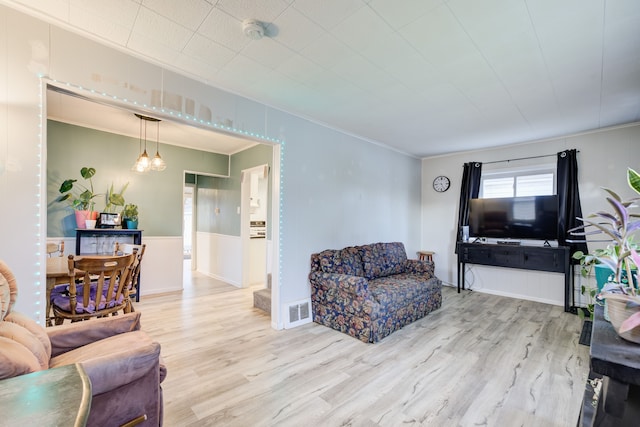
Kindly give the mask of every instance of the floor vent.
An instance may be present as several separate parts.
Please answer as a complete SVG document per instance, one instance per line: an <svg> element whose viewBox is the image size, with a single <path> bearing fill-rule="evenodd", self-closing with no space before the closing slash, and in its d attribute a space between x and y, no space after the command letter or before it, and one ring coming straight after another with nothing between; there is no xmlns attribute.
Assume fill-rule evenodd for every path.
<svg viewBox="0 0 640 427"><path fill-rule="evenodd" d="M308 299L288 304L288 317L284 328L290 328L298 326L307 323L311 322L310 300Z"/></svg>

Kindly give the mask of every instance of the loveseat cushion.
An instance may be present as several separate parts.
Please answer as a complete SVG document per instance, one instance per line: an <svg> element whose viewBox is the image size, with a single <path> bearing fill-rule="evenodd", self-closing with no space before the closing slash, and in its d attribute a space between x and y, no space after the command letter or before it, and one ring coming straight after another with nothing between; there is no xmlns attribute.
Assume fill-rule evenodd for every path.
<svg viewBox="0 0 640 427"><path fill-rule="evenodd" d="M0 380L34 372L41 370L39 361L33 353L23 345L18 342L8 338L0 336Z"/></svg>
<svg viewBox="0 0 640 427"><path fill-rule="evenodd" d="M38 361L39 365L39 369L48 369L51 352L51 344L48 336L43 327L38 324L32 319L20 313L12 311L0 324L0 336L10 339L18 343L27 349Z"/></svg>
<svg viewBox="0 0 640 427"><path fill-rule="evenodd" d="M358 247L361 256L364 272L364 276L368 279L373 279L403 273L406 267L407 257L404 244L400 242L394 242L390 243L376 243Z"/></svg>
<svg viewBox="0 0 640 427"><path fill-rule="evenodd" d="M129 333L121 334L100 340L72 350L52 358L50 362L51 368L77 363L82 364L91 381L93 395L98 395L134 381L143 376L151 369L159 369L159 361L160 347L159 343L152 341L144 331L135 331Z"/></svg>
<svg viewBox="0 0 640 427"><path fill-rule="evenodd" d="M364 272L363 265L359 249L356 247L348 247L340 250L326 250L318 254L317 255L321 271L325 273L346 274L344 275L364 276Z"/></svg>
<svg viewBox="0 0 640 427"><path fill-rule="evenodd" d="M54 327L46 328L46 332L51 343L52 350L51 351L52 357L54 357L80 347L117 335L140 330L141 326L140 320L141 316L141 312L133 312L122 315L105 317L101 318L93 319L89 322L76 322L68 323ZM89 323L91 327L86 327Z"/></svg>

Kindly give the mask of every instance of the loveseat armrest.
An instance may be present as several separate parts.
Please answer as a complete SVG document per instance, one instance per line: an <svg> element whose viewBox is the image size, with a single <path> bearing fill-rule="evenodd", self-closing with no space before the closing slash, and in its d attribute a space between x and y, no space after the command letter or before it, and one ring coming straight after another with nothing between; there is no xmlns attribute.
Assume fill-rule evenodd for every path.
<svg viewBox="0 0 640 427"><path fill-rule="evenodd" d="M359 296L365 296L368 292L368 281L366 278L359 276L331 273L315 272L311 272L309 276L310 284L315 285L323 286L329 289L337 289Z"/></svg>
<svg viewBox="0 0 640 427"><path fill-rule="evenodd" d="M91 381L92 387L92 392L94 396L114 390L131 383L149 374L156 377L155 383L160 385L160 344L154 341L143 331L136 331L129 333L121 334L97 341L62 354L51 359L51 367L55 367L78 363L82 365ZM93 323L92 320L86 323Z"/></svg>
<svg viewBox="0 0 640 427"><path fill-rule="evenodd" d="M140 312L134 312L121 315L95 319L91 319L90 321L78 322L45 328L51 342L51 356L54 357L79 347L119 334L140 330Z"/></svg>
<svg viewBox="0 0 640 427"><path fill-rule="evenodd" d="M405 266L405 272L407 273L420 274L424 275L427 279L434 277L434 270L435 266L433 261L425 260L407 259Z"/></svg>

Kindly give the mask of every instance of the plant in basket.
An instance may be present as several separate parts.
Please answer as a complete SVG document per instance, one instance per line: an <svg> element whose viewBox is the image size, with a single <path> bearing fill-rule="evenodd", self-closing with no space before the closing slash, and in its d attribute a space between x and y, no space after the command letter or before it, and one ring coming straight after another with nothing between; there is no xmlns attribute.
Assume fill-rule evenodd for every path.
<svg viewBox="0 0 640 427"><path fill-rule="evenodd" d="M625 202L616 193L608 189L604 189L608 194L607 201L611 207L611 211L599 211L586 218L580 218L584 225L570 231L572 235L583 236L603 234L607 237L609 243L605 249L598 249L589 254L577 252L572 256L581 261L583 274L597 263L608 267L611 271L608 282L603 286L602 290L598 295L598 299L607 301L607 309L610 320L616 331L623 338L640 344L640 292L638 288L637 269L640 264L640 256L638 252L638 244L634 241L640 229L640 216L631 212L636 206L637 198ZM627 172L628 184L640 195L640 175L630 167Z"/></svg>

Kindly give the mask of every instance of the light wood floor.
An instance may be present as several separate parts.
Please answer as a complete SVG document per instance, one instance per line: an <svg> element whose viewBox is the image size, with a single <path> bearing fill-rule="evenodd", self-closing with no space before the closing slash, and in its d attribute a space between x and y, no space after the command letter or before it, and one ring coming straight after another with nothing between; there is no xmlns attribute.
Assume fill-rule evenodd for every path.
<svg viewBox="0 0 640 427"><path fill-rule="evenodd" d="M252 290L237 288L195 273L190 284L182 293L145 297L135 306L142 314L143 329L160 342L168 376L163 384L165 408L165 426L529 426L576 426L588 367L588 347L578 344L581 322L577 316L563 313L560 307L466 291L460 294L451 288L444 288L444 307L375 344L365 344L341 333L313 323L289 330L271 330L269 316L252 307Z"/></svg>

